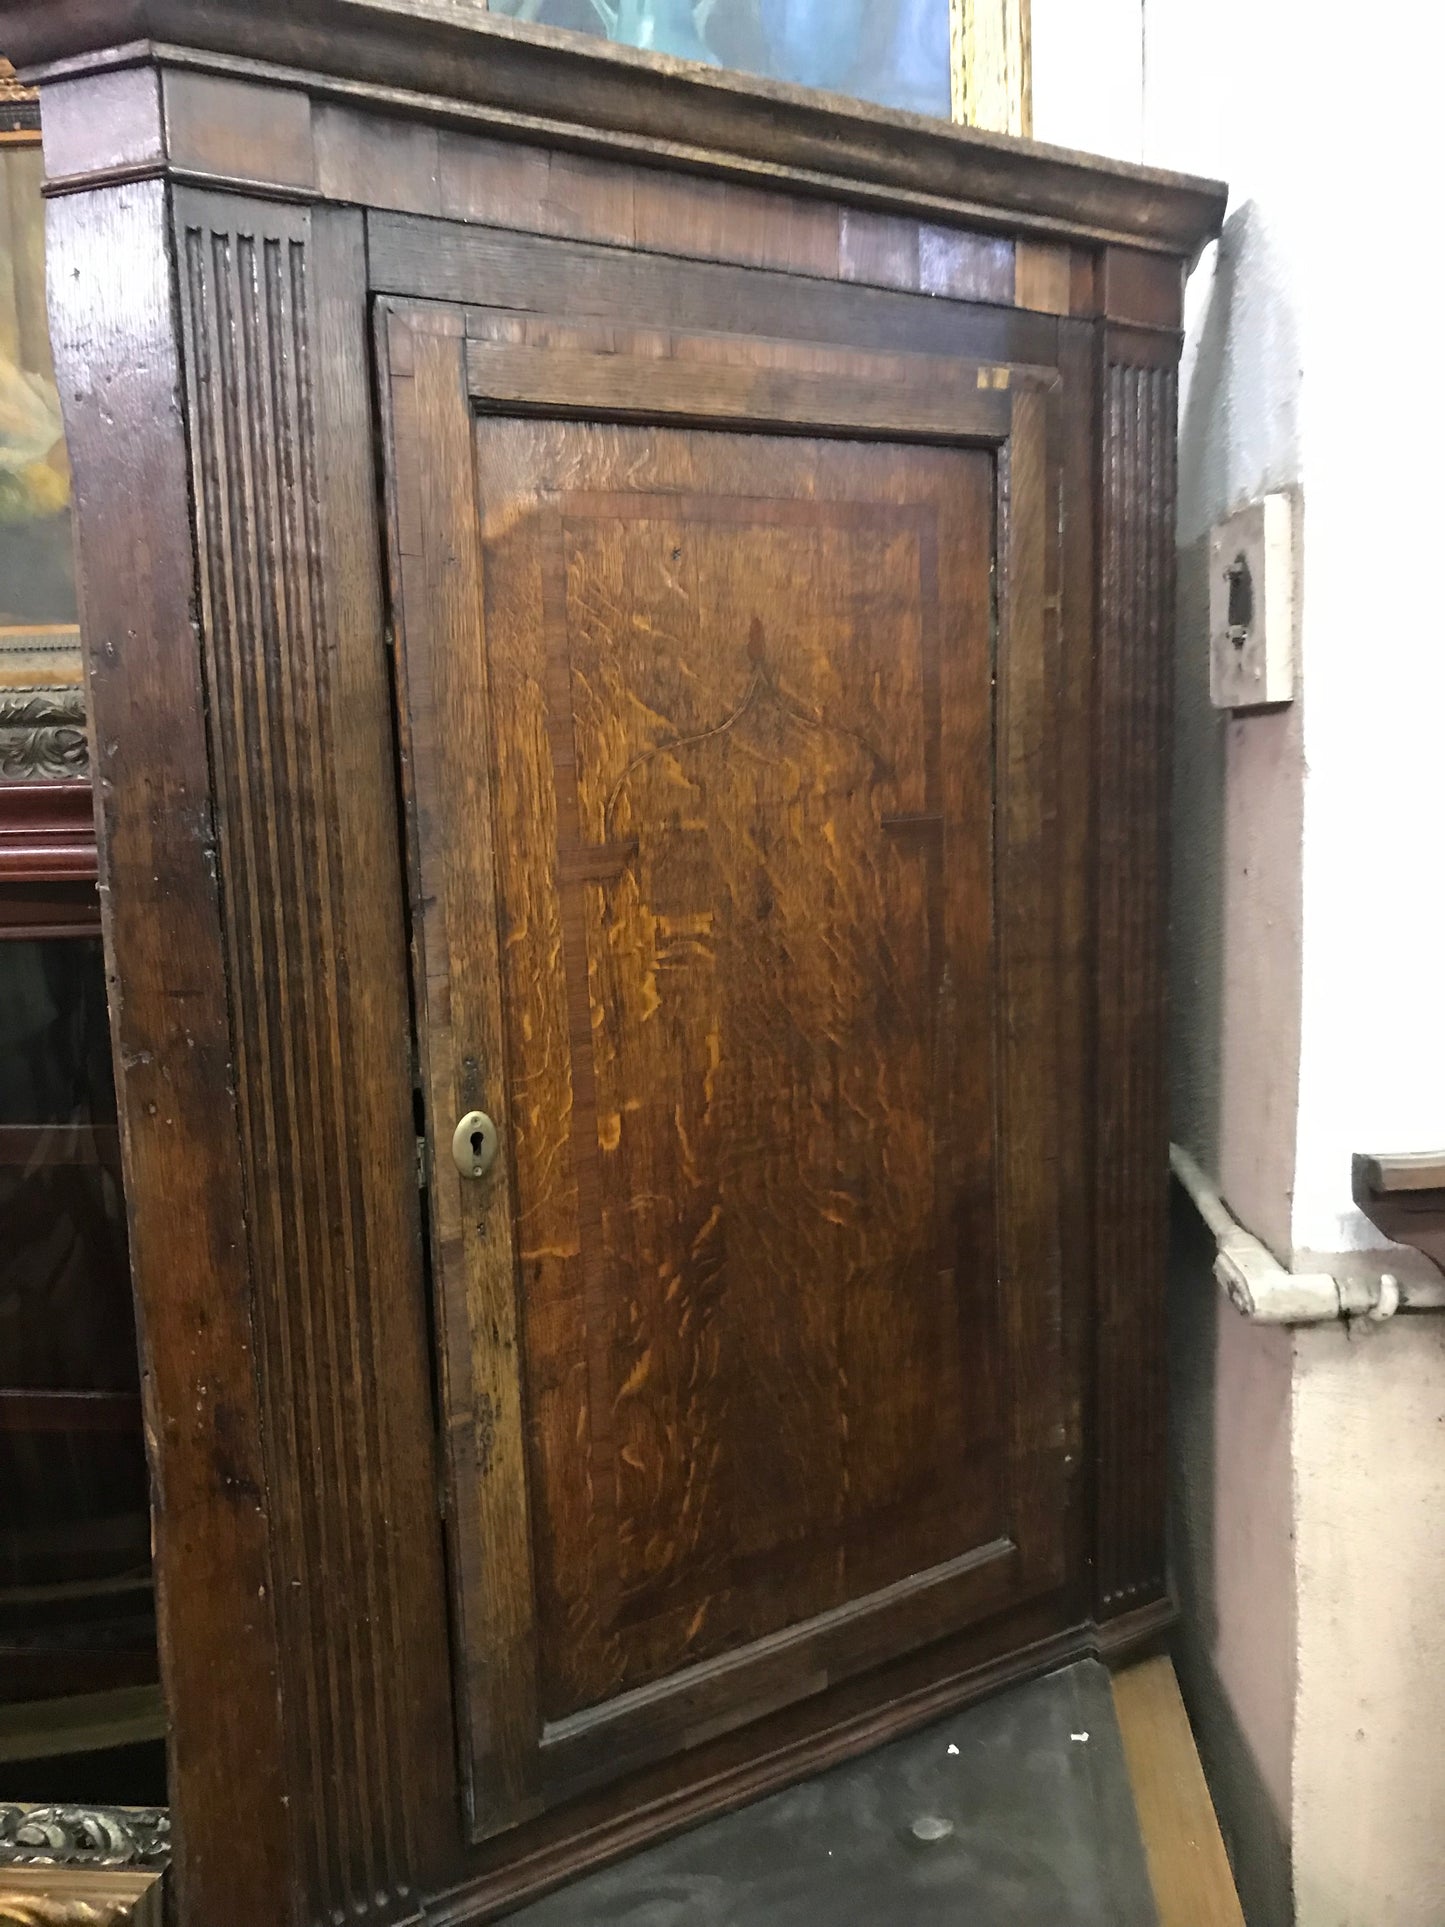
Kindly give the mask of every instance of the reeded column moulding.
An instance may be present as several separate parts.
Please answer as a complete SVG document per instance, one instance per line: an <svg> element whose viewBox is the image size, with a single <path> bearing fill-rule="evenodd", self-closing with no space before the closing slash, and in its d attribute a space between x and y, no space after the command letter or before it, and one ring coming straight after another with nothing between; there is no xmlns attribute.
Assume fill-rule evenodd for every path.
<svg viewBox="0 0 1445 1927"><path fill-rule="evenodd" d="M1223 189L530 30L439 0L10 0L0 42L43 91L54 337L73 466L133 1264L144 1348L180 1915L186 1923L479 1922L590 1866L1069 1656L1126 1650L1169 1620L1162 1519L1163 913L1175 389L1183 269L1222 218ZM498 1128L494 1161L452 1157L459 1123L481 1112Z"/></svg>

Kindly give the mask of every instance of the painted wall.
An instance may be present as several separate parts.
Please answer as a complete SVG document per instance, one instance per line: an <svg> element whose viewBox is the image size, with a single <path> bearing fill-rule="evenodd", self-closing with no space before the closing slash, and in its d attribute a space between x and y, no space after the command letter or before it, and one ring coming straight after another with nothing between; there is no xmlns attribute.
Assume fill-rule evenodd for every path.
<svg viewBox="0 0 1445 1927"><path fill-rule="evenodd" d="M1230 180L1227 231L1191 280L1183 387L1176 752L1173 1053L1175 1134L1215 1176L1236 1213L1284 1259L1378 1242L1349 1200L1350 1153L1445 1145L1445 893L1438 885L1445 669L1436 590L1438 383L1403 375L1415 299L1394 271L1419 256L1419 184L1434 177L1432 90L1445 30L1432 9L1395 14L1411 45L1383 90L1360 84L1367 46L1322 18L1306 33L1295 0L1151 0L1096 9L1033 0L1038 137ZM1445 1321L1419 1317L1363 1339L1336 1328L1285 1335L1248 1326L1223 1302L1209 1275L1210 1248L1186 1209L1176 1225L1171 1296L1176 1571L1185 1615L1177 1659L1252 1927L1441 1927L1445 1920L1444 1532L1439 1505L1445 1473ZM1303 519L1299 698L1287 712L1230 722L1208 707L1203 534L1239 501L1270 488L1296 489Z"/></svg>
<svg viewBox="0 0 1445 1927"><path fill-rule="evenodd" d="M1294 1457L1298 1482L1298 1689L1294 1757L1294 1852L1297 1918L1304 1927L1440 1927L1445 1920L1445 1722L1445 1318L1428 1315L1350 1340L1328 1327L1295 1335Z"/></svg>
<svg viewBox="0 0 1445 1927"><path fill-rule="evenodd" d="M1289 1332L1252 1328L1225 1300L1212 1279L1214 1242L1187 1201L1176 1195L1169 1286L1171 1425L1171 1560L1182 1616L1173 1641L1175 1663L1250 1927L1289 1927L1293 1920L1291 1853L1297 1643L1291 1407L1294 1350Z"/></svg>
<svg viewBox="0 0 1445 1927"><path fill-rule="evenodd" d="M1437 381L1415 383L1407 403L1362 408L1367 331L1384 312L1379 271L1419 252L1419 194L1438 172L1438 76L1445 40L1439 9L1411 5L1392 10L1398 36L1386 93L1358 92L1351 35L1314 35L1298 84L1312 111L1306 430L1310 466L1309 761L1304 887L1309 939L1306 956L1295 1244L1328 1251L1367 1237L1347 1193L1352 1149L1427 1149L1445 1144L1445 1023L1439 1018L1445 922L1441 891L1420 885L1440 864L1440 743L1445 704L1445 627L1438 587L1439 495L1431 452L1445 416ZM1333 237L1349 236L1353 285L1342 299ZM1348 101L1356 138L1340 139L1339 117Z"/></svg>

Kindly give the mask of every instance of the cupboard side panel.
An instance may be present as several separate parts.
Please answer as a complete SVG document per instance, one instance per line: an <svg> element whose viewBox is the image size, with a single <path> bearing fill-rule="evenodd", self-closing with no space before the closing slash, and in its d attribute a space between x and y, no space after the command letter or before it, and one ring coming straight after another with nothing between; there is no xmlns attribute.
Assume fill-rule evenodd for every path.
<svg viewBox="0 0 1445 1927"><path fill-rule="evenodd" d="M1165 1070L1168 769L1176 479L1177 342L1141 345L1134 336L1108 334L1103 342L1097 834L1096 1297L1097 1444L1096 1615L1103 1621L1161 1599L1167 1592L1164 1543L1166 1394L1164 1299L1169 1132Z"/></svg>
<svg viewBox="0 0 1445 1927"><path fill-rule="evenodd" d="M414 1917L417 1891L442 1844L423 1830L444 1823L449 1752L444 1613L411 1106L410 1034L374 492L360 217L183 192L174 210L192 458L198 484L200 610L216 800L216 858L222 894L279 1627L288 1791L298 1835L297 1883L304 1918L318 1922L343 1911L378 1921Z"/></svg>
<svg viewBox="0 0 1445 1927"><path fill-rule="evenodd" d="M278 1637L236 1098L201 659L194 619L196 582L166 190L155 181L54 199L47 215L53 339L74 476L81 602L94 736L102 905L150 1464L162 1672L167 1701L179 1919L290 1921L292 1838L282 1763Z"/></svg>

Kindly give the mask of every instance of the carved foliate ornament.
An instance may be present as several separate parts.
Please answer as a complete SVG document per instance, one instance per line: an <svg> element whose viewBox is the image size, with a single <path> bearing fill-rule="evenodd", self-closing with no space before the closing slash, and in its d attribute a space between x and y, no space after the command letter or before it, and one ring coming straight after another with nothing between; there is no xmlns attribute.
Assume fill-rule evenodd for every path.
<svg viewBox="0 0 1445 1927"><path fill-rule="evenodd" d="M94 1808L62 1805L40 1806L0 1805L0 1865L106 1869L158 1869L168 1864L171 1853L169 1813L163 1809Z"/></svg>

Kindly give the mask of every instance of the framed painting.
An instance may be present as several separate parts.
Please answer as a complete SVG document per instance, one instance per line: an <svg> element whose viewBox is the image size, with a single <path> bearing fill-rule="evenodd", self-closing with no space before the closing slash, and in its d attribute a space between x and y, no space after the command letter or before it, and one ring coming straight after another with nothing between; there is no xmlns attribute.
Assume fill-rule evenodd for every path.
<svg viewBox="0 0 1445 1927"><path fill-rule="evenodd" d="M0 784L83 777L87 771L77 598L71 534L71 483L49 339L45 281L43 177L38 111L32 94L17 84L8 63L0 62Z"/></svg>
<svg viewBox="0 0 1445 1927"><path fill-rule="evenodd" d="M490 0L491 12L531 23L604 36L618 43L834 92L892 108L1017 133L1029 132L1029 0Z"/></svg>

